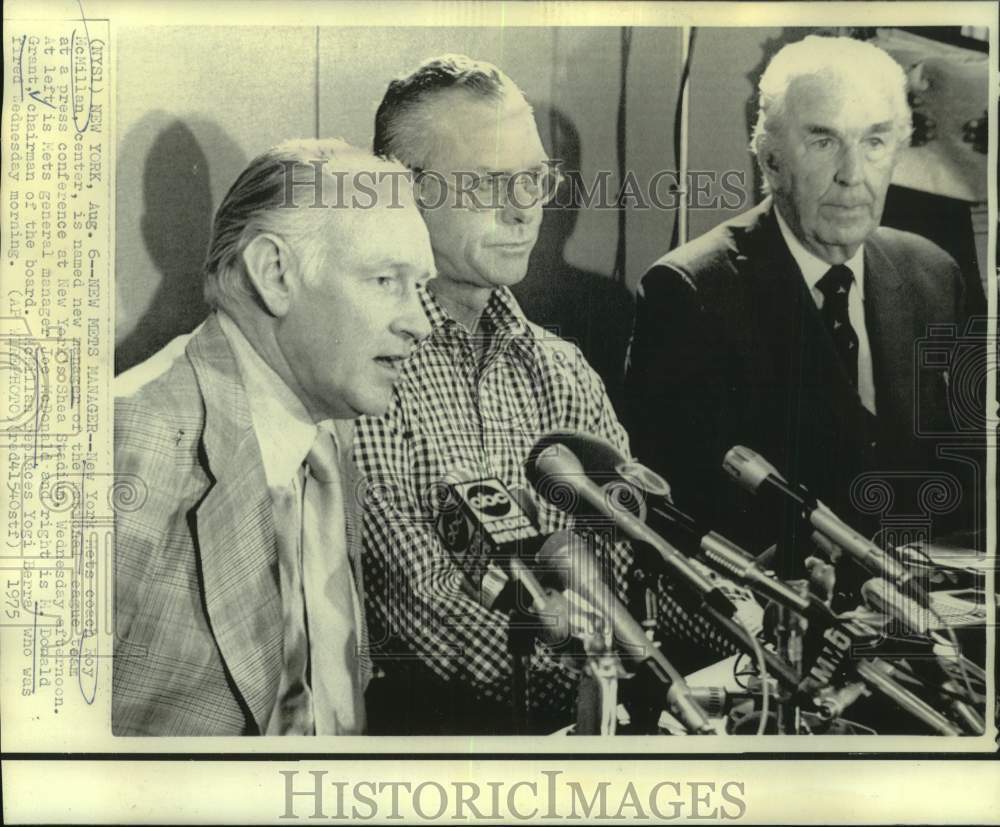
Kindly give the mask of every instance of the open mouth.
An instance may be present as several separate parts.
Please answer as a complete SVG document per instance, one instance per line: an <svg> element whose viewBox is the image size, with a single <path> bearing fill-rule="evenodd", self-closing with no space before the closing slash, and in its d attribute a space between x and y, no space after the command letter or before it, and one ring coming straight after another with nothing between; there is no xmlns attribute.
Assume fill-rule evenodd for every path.
<svg viewBox="0 0 1000 827"><path fill-rule="evenodd" d="M400 372L407 357L405 356L377 356L374 360L382 367L395 373Z"/></svg>

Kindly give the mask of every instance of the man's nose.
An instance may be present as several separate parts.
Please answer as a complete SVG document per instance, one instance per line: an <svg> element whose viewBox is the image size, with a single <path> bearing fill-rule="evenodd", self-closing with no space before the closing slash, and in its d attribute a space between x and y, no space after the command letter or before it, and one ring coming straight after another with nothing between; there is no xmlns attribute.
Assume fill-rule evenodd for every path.
<svg viewBox="0 0 1000 827"><path fill-rule="evenodd" d="M529 223L536 219L541 211L540 203L537 197L531 195L518 187L511 186L502 196L503 205L500 211L502 220L506 223L515 224Z"/></svg>
<svg viewBox="0 0 1000 827"><path fill-rule="evenodd" d="M845 186L851 186L861 183L863 179L863 159L861 147L847 147L843 149L840 155L835 177L836 181Z"/></svg>
<svg viewBox="0 0 1000 827"><path fill-rule="evenodd" d="M402 310L393 322L392 329L396 334L410 338L416 343L424 339L431 333L431 326L419 297L419 289L413 288L408 291L408 297Z"/></svg>

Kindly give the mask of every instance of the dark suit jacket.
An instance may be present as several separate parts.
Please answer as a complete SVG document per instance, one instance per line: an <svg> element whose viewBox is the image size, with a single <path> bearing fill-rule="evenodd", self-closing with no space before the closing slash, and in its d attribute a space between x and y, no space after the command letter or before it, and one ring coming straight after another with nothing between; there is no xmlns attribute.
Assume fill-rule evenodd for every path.
<svg viewBox="0 0 1000 827"><path fill-rule="evenodd" d="M282 609L272 503L237 362L214 315L188 341L183 357L131 396L115 400L115 462L117 483L135 487L135 502L115 513L115 644L113 673L112 728L115 735L235 735L264 733L275 702L283 661ZM347 507L348 541L353 556L356 518ZM371 665L362 651L362 686L367 681Z"/></svg>
<svg viewBox="0 0 1000 827"><path fill-rule="evenodd" d="M879 503L866 499L878 493L874 488L850 490L865 472L881 471L894 487L908 474L927 480L928 469L935 468L934 441L916 435L953 430L949 409L947 367L920 368L918 352L931 324L960 324L964 321L962 278L954 261L931 242L909 233L880 227L865 244L865 317L871 345L878 416L873 423L843 369L813 299L781 235L769 200L661 258L646 274L641 285L626 380L627 420L636 457L663 473L673 486L676 503L758 549L777 540L776 513L726 480L721 468L724 453L737 443L758 451L790 479L799 481L862 530L877 528ZM911 508L910 502L896 502L895 510Z"/></svg>

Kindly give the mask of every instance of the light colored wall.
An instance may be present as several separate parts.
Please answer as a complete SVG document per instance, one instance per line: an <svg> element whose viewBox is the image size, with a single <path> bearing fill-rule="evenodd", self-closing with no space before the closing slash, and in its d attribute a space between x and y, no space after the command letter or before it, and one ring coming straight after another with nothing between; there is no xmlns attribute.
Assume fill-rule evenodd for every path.
<svg viewBox="0 0 1000 827"><path fill-rule="evenodd" d="M211 216L232 180L253 155L286 137L339 136L359 145L369 146L375 110L388 81L434 53L461 52L496 63L511 75L535 105L542 139L549 148L552 107L578 136L581 172L587 180L600 169L612 170L611 191L617 188L615 134L620 78L620 28L266 28L125 28L118 37L117 370L129 367L204 316L199 270L207 243ZM643 179L662 167L672 168L672 124L679 70L679 29L635 30L629 76L627 164ZM553 232L543 233L542 244L558 245L568 266L608 277L613 267L619 229L614 210L591 210L545 220ZM672 213L632 211L627 217L627 284L633 289L646 266L666 249L673 221Z"/></svg>
<svg viewBox="0 0 1000 827"><path fill-rule="evenodd" d="M754 98L757 79L755 71L761 64L768 46L782 35L782 30L777 28L720 29L699 28L693 52L689 108L690 120L689 163L692 170L735 170L743 173L750 206L757 201L758 193L754 191L754 160L748 149L750 130L747 113L747 103ZM735 214L725 209L694 209L689 214L689 238L695 238Z"/></svg>
<svg viewBox="0 0 1000 827"><path fill-rule="evenodd" d="M200 271L209 238L211 216L237 174L256 153L287 137L313 134L315 127L315 28L217 28L160 27L118 30L117 93L116 370L121 370L148 356L176 334L188 331L204 317Z"/></svg>

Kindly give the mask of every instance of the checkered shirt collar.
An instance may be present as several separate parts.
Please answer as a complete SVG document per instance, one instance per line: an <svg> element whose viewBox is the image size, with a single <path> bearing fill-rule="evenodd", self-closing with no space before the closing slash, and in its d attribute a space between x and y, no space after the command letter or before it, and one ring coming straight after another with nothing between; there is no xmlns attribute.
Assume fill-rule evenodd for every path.
<svg viewBox="0 0 1000 827"><path fill-rule="evenodd" d="M499 338L515 338L531 333L531 329L523 312L509 288L501 287L494 289L484 311L483 316L489 323L490 328L496 331ZM447 331L465 332L440 304L429 289L421 288L420 298L433 330L432 337Z"/></svg>

